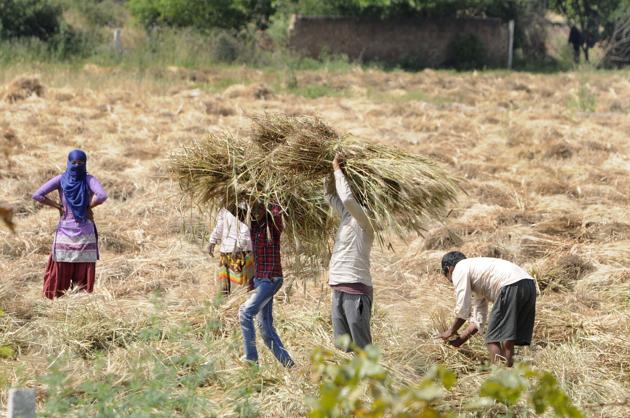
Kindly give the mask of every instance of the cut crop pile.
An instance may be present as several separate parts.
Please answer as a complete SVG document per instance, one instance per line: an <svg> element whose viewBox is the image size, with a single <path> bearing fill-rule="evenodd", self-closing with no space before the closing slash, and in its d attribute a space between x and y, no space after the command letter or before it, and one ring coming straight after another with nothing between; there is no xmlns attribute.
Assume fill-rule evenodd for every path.
<svg viewBox="0 0 630 418"><path fill-rule="evenodd" d="M372 144L349 135L341 136L319 119L312 117L291 117L283 115L263 115L253 118L254 126L248 138L240 138L227 133L211 135L184 148L173 157L171 170L184 192L198 204L209 207L212 211L246 200L250 205L259 200L267 205L278 203L282 209L284 224L290 241L300 253L316 256L329 240L332 225L329 208L323 192L323 179L332 174L332 161L337 152L344 156L344 170L355 197L366 209L380 244L385 243L387 234L393 232L401 235L409 231L422 232L428 219L439 217L448 203L456 198L458 190L456 180L428 158L381 145Z"/></svg>

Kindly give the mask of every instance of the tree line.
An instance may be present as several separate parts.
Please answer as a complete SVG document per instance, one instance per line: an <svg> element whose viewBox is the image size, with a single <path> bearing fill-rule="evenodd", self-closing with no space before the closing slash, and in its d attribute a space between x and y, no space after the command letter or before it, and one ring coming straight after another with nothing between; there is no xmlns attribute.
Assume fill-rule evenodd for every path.
<svg viewBox="0 0 630 418"><path fill-rule="evenodd" d="M364 17L376 19L407 17L418 18L471 16L492 17L517 21L516 44L522 44L528 41L527 28L535 26L535 22L549 10L564 15L569 25L574 26L584 34L587 48L602 40L610 39L618 25L630 16L630 0L362 0L0 0L0 40L30 37L57 44L61 44L76 35L63 18L63 10L76 9L83 13L91 15L96 24L115 26L119 22L108 12L115 7L122 8L128 12L138 24L149 30L156 27L193 28L201 32L222 29L237 31L249 27L265 30L275 20L286 18L290 14Z"/></svg>

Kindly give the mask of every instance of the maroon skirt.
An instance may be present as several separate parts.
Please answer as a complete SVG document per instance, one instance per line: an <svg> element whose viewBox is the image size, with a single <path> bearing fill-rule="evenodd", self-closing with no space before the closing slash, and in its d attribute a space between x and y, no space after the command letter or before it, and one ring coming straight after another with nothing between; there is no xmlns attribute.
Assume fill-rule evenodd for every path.
<svg viewBox="0 0 630 418"><path fill-rule="evenodd" d="M44 296L50 299L62 296L65 292L72 288L77 288L92 293L95 280L95 262L83 262L79 263L61 262L54 261L50 255L44 277L44 286L43 288Z"/></svg>

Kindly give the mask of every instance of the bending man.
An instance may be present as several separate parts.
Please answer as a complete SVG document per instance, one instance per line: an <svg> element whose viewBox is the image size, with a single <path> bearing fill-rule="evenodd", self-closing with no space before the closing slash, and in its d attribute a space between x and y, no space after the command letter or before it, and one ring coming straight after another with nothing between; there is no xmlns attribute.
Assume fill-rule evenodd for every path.
<svg viewBox="0 0 630 418"><path fill-rule="evenodd" d="M536 289L535 281L525 270L506 260L484 257L467 259L463 253L454 251L443 256L441 264L443 273L455 287L456 304L455 311L456 318L450 328L439 336L453 346L459 347L480 329L487 319L488 302L494 302L490 316L485 337L491 363L504 358L508 367L513 365L514 345L530 345L532 336L535 317ZM470 324L463 334L451 339L468 319Z"/></svg>

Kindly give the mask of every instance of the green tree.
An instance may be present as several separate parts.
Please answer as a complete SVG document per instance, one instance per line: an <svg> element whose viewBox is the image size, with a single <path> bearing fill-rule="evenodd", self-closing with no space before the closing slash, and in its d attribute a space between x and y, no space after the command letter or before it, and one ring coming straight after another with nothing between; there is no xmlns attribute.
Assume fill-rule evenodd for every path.
<svg viewBox="0 0 630 418"><path fill-rule="evenodd" d="M525 57L540 59L545 55L545 31L543 27L543 20L548 4L548 0L274 0L273 4L279 16L294 13L307 15L348 16L376 18L451 17L477 16L482 17L495 17L507 21L516 20L515 39L515 48L521 48Z"/></svg>
<svg viewBox="0 0 630 418"><path fill-rule="evenodd" d="M274 0L274 6L279 12L298 13L308 15L366 16L385 18L390 17L417 17L472 16L492 16L507 19L514 19L519 11L533 3L540 4L541 0L405 0Z"/></svg>
<svg viewBox="0 0 630 418"><path fill-rule="evenodd" d="M192 27L202 30L216 28L237 29L243 27L251 21L264 25L274 10L271 0L129 0L129 6L132 13L145 27L149 28L158 25L162 25L178 27Z"/></svg>
<svg viewBox="0 0 630 418"><path fill-rule="evenodd" d="M579 29L583 36L584 42L582 46L587 62L589 49L593 47L599 40L606 39L612 34L616 20L624 13L630 10L630 0L550 0L550 7L565 16L569 24Z"/></svg>
<svg viewBox="0 0 630 418"><path fill-rule="evenodd" d="M24 37L34 37L44 40L48 40L59 32L62 21L60 7L47 0L0 0L0 39L4 39Z"/></svg>

